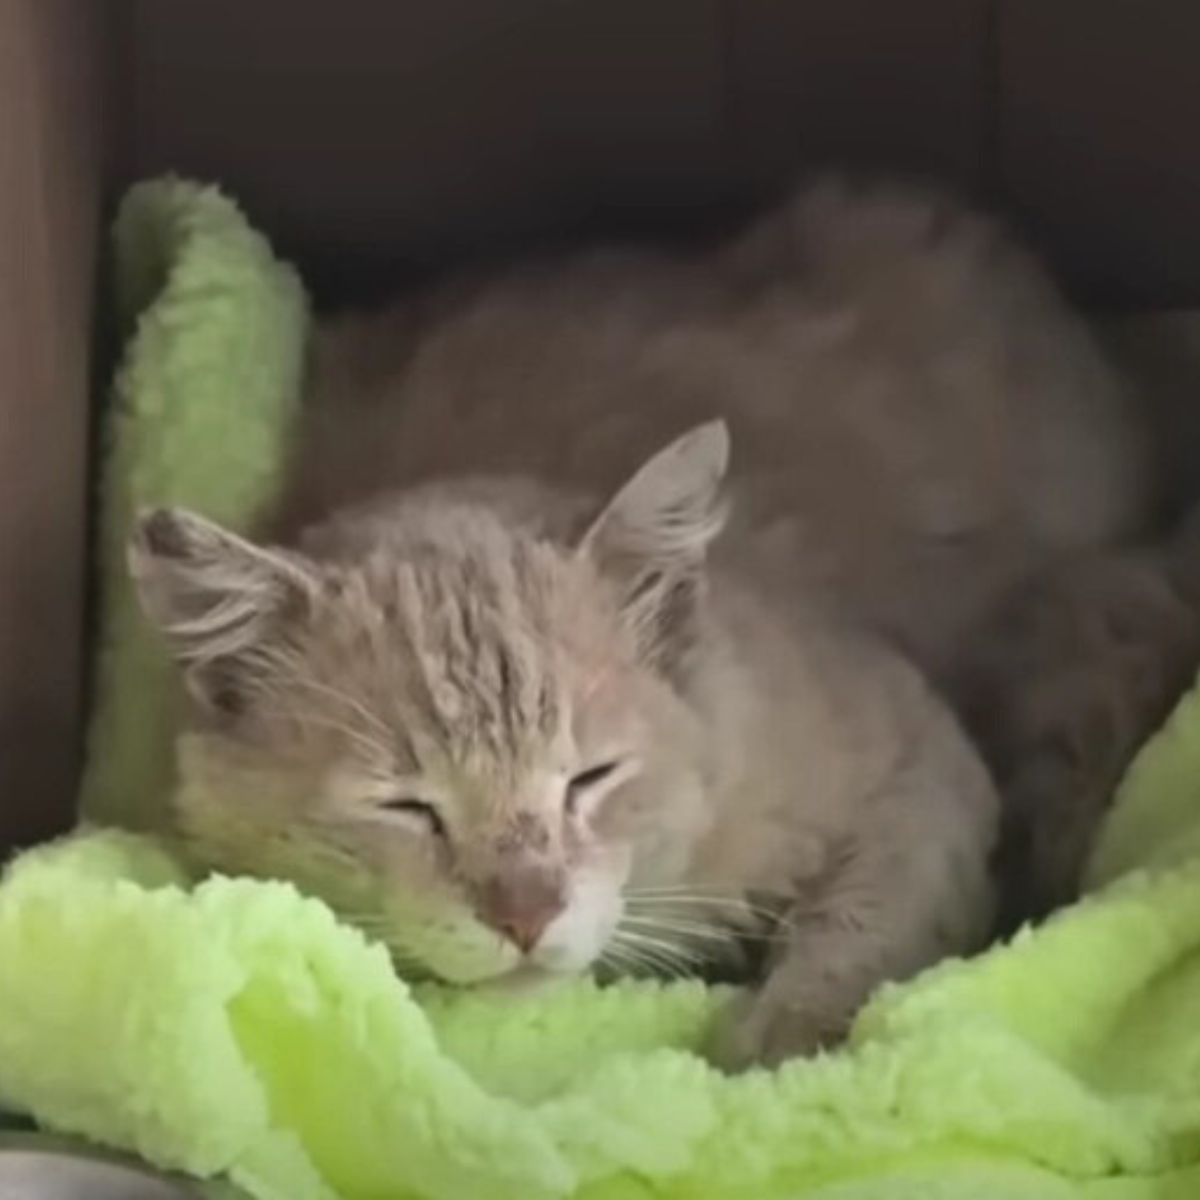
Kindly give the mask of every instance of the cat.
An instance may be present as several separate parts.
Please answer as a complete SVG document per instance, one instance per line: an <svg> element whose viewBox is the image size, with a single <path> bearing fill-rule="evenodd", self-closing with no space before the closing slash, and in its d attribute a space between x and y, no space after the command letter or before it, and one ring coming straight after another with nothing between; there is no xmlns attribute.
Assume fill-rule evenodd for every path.
<svg viewBox="0 0 1200 1200"><path fill-rule="evenodd" d="M1153 515L1153 463L1132 392L1029 255L991 221L935 193L833 182L806 190L726 244L693 252L613 251L448 282L378 315L319 327L285 496L248 540L184 510L143 513L129 545L140 603L179 661L186 700L175 808L189 850L208 868L291 879L389 946L400 969L463 985L516 986L585 972L726 973L757 977L715 1039L713 1059L731 1067L778 1061L837 1041L875 986L986 942L998 904L992 869L1003 807L988 763L962 721L1003 674L1004 602L1056 565L1143 534Z"/></svg>

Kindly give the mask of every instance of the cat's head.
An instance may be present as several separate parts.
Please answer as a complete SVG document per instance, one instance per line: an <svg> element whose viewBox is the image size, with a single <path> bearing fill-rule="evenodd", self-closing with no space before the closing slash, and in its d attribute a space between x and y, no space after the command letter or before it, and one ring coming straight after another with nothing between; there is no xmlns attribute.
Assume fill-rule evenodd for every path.
<svg viewBox="0 0 1200 1200"><path fill-rule="evenodd" d="M176 802L182 830L201 863L217 869L289 879L387 943L401 964L452 982L477 982L525 968L567 973L584 970L615 947L624 887L648 862L669 875L671 855L684 857L704 818L698 725L685 697L702 625L704 553L722 522L721 486L729 448L723 424L699 427L647 462L571 545L544 540L484 507L446 501L398 507L386 538L364 540L369 549L318 558L250 543L194 515L171 509L144 514L131 544L131 568L143 609L164 634L185 679L190 714L179 744L181 781Z"/></svg>

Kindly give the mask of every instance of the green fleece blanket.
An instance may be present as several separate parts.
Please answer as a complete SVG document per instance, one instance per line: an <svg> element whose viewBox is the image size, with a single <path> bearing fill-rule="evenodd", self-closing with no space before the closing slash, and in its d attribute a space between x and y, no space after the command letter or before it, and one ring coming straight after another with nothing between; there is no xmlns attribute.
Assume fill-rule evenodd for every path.
<svg viewBox="0 0 1200 1200"><path fill-rule="evenodd" d="M145 835L89 832L25 855L0 884L0 1099L58 1130L79 1133L200 1176L227 1175L261 1200L508 1200L769 1200L815 1196L825 1200L1143 1200L1200 1197L1200 698L1190 698L1134 768L1093 869L1098 892L1044 927L972 962L945 964L908 985L884 989L861 1015L846 1050L769 1073L723 1078L693 1054L726 998L697 984L574 985L520 1002L410 989L394 977L383 951L286 885L217 878L192 887L164 851ZM106 481L104 547L107 650L98 695L87 796L91 814L146 823L168 784L169 675L133 623L119 565L121 536L134 503L179 499L238 525L275 486L300 369L306 317L299 287L220 195L174 182L137 188L119 218L118 266L124 292L141 312L118 383Z"/></svg>

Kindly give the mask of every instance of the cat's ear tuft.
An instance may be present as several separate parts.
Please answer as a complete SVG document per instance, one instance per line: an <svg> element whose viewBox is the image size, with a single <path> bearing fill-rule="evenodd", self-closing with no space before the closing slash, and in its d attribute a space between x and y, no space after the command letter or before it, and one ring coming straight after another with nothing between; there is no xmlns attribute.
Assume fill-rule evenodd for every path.
<svg viewBox="0 0 1200 1200"><path fill-rule="evenodd" d="M585 534L580 550L591 557L603 574L613 579L621 590L623 609L634 626L644 653L661 666L679 657L693 635L703 586L703 569L708 546L721 530L727 513L723 489L731 445L725 422L716 421L694 428L648 460L618 492Z"/></svg>
<svg viewBox="0 0 1200 1200"><path fill-rule="evenodd" d="M140 513L128 546L129 569L143 613L164 633L173 653L187 673L192 690L204 696L217 678L226 686L241 658L271 637L287 619L302 611L316 590L316 581L301 560L282 552L262 548L193 513L179 509L157 509Z"/></svg>

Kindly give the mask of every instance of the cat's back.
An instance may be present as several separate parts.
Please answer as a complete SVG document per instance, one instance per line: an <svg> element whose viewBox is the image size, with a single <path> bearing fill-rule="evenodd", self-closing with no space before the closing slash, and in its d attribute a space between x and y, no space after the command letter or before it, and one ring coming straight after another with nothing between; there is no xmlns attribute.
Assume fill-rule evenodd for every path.
<svg viewBox="0 0 1200 1200"><path fill-rule="evenodd" d="M1040 546L1094 545L1136 526L1145 508L1141 440L1120 382L1035 264L988 222L940 198L898 190L825 187L803 193L732 243L704 254L610 253L447 286L373 319L328 326L317 337L305 431L288 506L296 522L311 519L371 492L437 477L482 471L526 475L588 492L605 493L656 448L699 421L722 415L732 427L739 514L727 547L779 577L780 586L817 581L863 604L867 615L904 628L939 612L948 623L946 580L961 573L961 595L987 590Z"/></svg>

